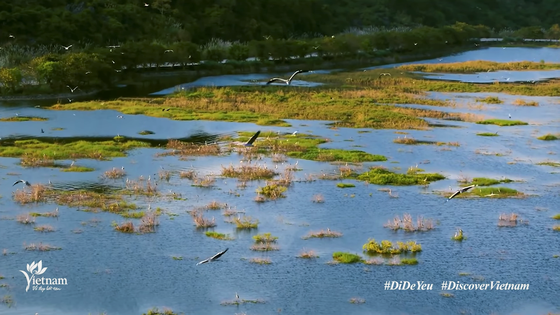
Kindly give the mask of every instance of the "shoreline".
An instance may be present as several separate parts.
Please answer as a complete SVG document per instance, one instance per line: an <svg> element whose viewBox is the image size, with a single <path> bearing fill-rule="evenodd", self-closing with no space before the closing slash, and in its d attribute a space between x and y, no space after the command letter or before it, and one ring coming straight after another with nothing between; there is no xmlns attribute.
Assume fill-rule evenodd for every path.
<svg viewBox="0 0 560 315"><path fill-rule="evenodd" d="M192 77L193 81L203 77L214 76L240 74L269 73L279 71L293 71L303 67L311 68L315 70L324 69L329 69L341 67L347 69L362 67L372 67L398 63L415 61L432 58L444 55L451 55L472 50L477 50L489 47L503 46L503 43L487 42L486 45L471 49L463 47L444 52L436 52L421 54L417 54L399 55L387 57L378 57L365 60L353 60L347 59L337 62L329 61L325 61L312 65L312 66L303 62L291 64L283 65L262 66L257 69L229 69L227 63L217 69L190 70L180 69L176 69L153 71L147 71L140 74L137 81L129 82L126 80L117 82L109 89L99 89L81 93L32 94L24 95L10 95L0 96L0 102L21 101L31 101L36 100L45 101L61 99L67 99L73 96L77 98L90 97L95 95L103 91L113 89L124 82L129 83L126 85L144 85L148 83L152 80L157 80L162 78L183 77ZM527 47L527 45L518 45L521 47ZM517 47L517 45L513 45L509 47ZM151 97L147 95L145 97Z"/></svg>

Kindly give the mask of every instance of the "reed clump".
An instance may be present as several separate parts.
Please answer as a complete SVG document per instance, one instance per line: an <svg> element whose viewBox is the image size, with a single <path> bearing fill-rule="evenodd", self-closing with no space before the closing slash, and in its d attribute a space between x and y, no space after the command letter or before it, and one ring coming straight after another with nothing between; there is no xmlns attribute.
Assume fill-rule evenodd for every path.
<svg viewBox="0 0 560 315"><path fill-rule="evenodd" d="M193 179L193 183L192 186L197 187L206 188L210 188L214 186L216 181L214 177L207 175L208 176L201 177L197 177Z"/></svg>
<svg viewBox="0 0 560 315"><path fill-rule="evenodd" d="M33 184L32 186L26 187L21 190L19 189L13 192L13 199L17 202L23 205L23 204L34 203L45 202L49 195L53 193L51 189L50 191L45 185L39 184Z"/></svg>
<svg viewBox="0 0 560 315"><path fill-rule="evenodd" d="M501 227L512 227L517 226L519 218L518 219L518 214L514 213L507 214L502 212L499 216L498 222L498 226Z"/></svg>
<svg viewBox="0 0 560 315"><path fill-rule="evenodd" d="M253 218L249 216L243 215L232 219L232 222L236 225L237 229L254 229L258 228L259 220Z"/></svg>
<svg viewBox="0 0 560 315"><path fill-rule="evenodd" d="M401 229L407 232L428 231L434 229L434 224L432 219L426 219L421 216L418 216L416 221L416 225L415 225L411 215L406 213L402 217L402 218L397 215L392 221L390 219L383 227L394 229L392 230L397 230Z"/></svg>
<svg viewBox="0 0 560 315"><path fill-rule="evenodd" d="M221 175L225 177L240 178L238 179L246 181L249 180L253 180L270 179L279 174L263 165L242 165L238 167L234 167L232 164L228 167L222 167Z"/></svg>
<svg viewBox="0 0 560 315"><path fill-rule="evenodd" d="M422 251L422 247L414 241L402 242L397 242L397 247L393 246L393 243L387 240L384 240L379 243L376 242L375 239L368 239L367 243L363 245L363 251L368 254L388 254L393 255L405 253L412 253Z"/></svg>
<svg viewBox="0 0 560 315"><path fill-rule="evenodd" d="M185 142L173 139L168 141L168 143L166 147L169 151L164 152L157 155L160 156L178 155L182 156L216 156L222 154L221 147L217 144L198 144L189 142Z"/></svg>
<svg viewBox="0 0 560 315"><path fill-rule="evenodd" d="M131 210L136 210L137 206L124 200L121 195L115 193L111 194L104 194L86 190L76 190L72 191L62 191L52 195L51 197L57 204L75 208L85 208L89 210L100 210L120 214L126 213Z"/></svg>
<svg viewBox="0 0 560 315"><path fill-rule="evenodd" d="M195 179L197 175L195 170L188 170L186 171L182 171L179 173L180 177L181 178L185 178L191 180Z"/></svg>
<svg viewBox="0 0 560 315"><path fill-rule="evenodd" d="M37 243L25 244L24 242L23 246L25 250L30 251L44 251L61 250L62 248L54 246L48 244L44 244L40 242L41 243L35 244Z"/></svg>
<svg viewBox="0 0 560 315"><path fill-rule="evenodd" d="M274 245L277 241L278 237L270 235L272 234L270 233L263 233L265 234L260 234L253 236L253 238L255 242L256 243L252 245L251 250L258 251L268 251L279 250L278 246Z"/></svg>
<svg viewBox="0 0 560 315"><path fill-rule="evenodd" d="M110 170L108 170L103 173L103 177L105 178L112 179L118 179L123 177L127 174L126 173L123 168L119 169L118 169L114 167Z"/></svg>
<svg viewBox="0 0 560 315"><path fill-rule="evenodd" d="M353 304L361 304L365 303L365 299L356 297L354 297L350 299L350 303Z"/></svg>
<svg viewBox="0 0 560 315"><path fill-rule="evenodd" d="M310 250L304 250L300 252L300 254L296 257L306 259L318 258L319 256L314 252L316 251Z"/></svg>
<svg viewBox="0 0 560 315"><path fill-rule="evenodd" d="M46 154L40 155L38 155L34 153L24 153L21 157L20 164L25 167L54 167L55 165L55 159L45 155Z"/></svg>
<svg viewBox="0 0 560 315"><path fill-rule="evenodd" d="M303 237L303 239L316 238L337 238L342 236L343 234L339 232L335 231L331 231L328 227L326 230L314 231L309 232L308 234Z"/></svg>
<svg viewBox="0 0 560 315"><path fill-rule="evenodd" d="M114 230L124 233L134 233L135 230L133 222L129 221L118 224L116 224L114 228L116 229Z"/></svg>
<svg viewBox="0 0 560 315"><path fill-rule="evenodd" d="M165 308L165 307L161 310L156 307L153 308L147 311L147 313L143 313L142 315L180 315L180 314L173 312L173 310L169 308Z"/></svg>
<svg viewBox="0 0 560 315"><path fill-rule="evenodd" d="M203 216L203 214L198 211L194 210L190 214L197 228L209 228L214 227L216 226L215 219L213 216L212 219L208 219Z"/></svg>
<svg viewBox="0 0 560 315"><path fill-rule="evenodd" d="M145 214L141 219L141 220L140 224L138 228L139 232L144 233L152 233L156 231L156 227L159 226L158 212L156 211L150 211Z"/></svg>
<svg viewBox="0 0 560 315"><path fill-rule="evenodd" d="M466 237L465 237L462 229L457 229L457 230L453 237L450 239L461 242L462 241L466 239Z"/></svg>
<svg viewBox="0 0 560 315"><path fill-rule="evenodd" d="M270 200L275 200L281 198L285 198L285 196L283 193L288 189L284 186L283 186L276 184L270 184L263 187L259 187L256 192L260 196L262 196Z"/></svg>
<svg viewBox="0 0 560 315"><path fill-rule="evenodd" d="M17 216L16 217L16 221L22 224L30 225L31 224L35 224L36 219L35 218L35 217L30 214L22 214Z"/></svg>
<svg viewBox="0 0 560 315"><path fill-rule="evenodd" d="M539 103L535 101L528 101L521 99L516 99L515 101L514 99L513 105L520 106L532 106L534 107L539 106Z"/></svg>
<svg viewBox="0 0 560 315"><path fill-rule="evenodd" d="M128 180L125 182L126 192L132 195L142 195L150 197L158 195L158 191L157 184L152 181L150 176L146 181L142 176L137 180Z"/></svg>
<svg viewBox="0 0 560 315"><path fill-rule="evenodd" d="M213 201L212 201L204 207L207 209L210 210L217 210L224 209L228 207L227 203L221 203L215 200Z"/></svg>

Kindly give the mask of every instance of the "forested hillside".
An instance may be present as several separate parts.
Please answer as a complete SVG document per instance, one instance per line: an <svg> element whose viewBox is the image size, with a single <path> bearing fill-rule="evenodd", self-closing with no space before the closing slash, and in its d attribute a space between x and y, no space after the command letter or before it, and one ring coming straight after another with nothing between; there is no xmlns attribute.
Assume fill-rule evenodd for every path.
<svg viewBox="0 0 560 315"><path fill-rule="evenodd" d="M381 27L416 26L422 25L436 27L453 24L458 21L473 25L480 24L499 29L507 27L514 28L537 25L546 28L557 22L560 14L560 1L556 0L280 0L85 0L2 0L0 4L0 43L14 41L20 44L69 44L79 42L106 45L133 40L158 40L162 42L190 41L201 45L214 38L232 41L248 41L265 37L285 38L336 34L353 27L361 28L371 26Z"/></svg>

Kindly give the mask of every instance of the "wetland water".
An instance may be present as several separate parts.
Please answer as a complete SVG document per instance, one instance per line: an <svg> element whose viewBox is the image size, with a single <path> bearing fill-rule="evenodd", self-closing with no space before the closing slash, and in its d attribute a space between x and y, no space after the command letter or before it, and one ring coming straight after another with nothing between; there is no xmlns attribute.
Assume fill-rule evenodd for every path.
<svg viewBox="0 0 560 315"><path fill-rule="evenodd" d="M438 110L459 111L497 118L525 120L530 125L505 127L431 119L431 123L458 127L407 131L406 136L425 141L459 142L461 146L409 145L394 143L396 130L330 129L326 122L287 120L293 127L265 127L247 123L172 120L136 115L123 115L113 110L85 111L52 111L34 107L34 101L18 102L16 106L0 106L0 117L41 116L48 121L0 122L0 144L10 138L43 137L52 138L121 136L159 140L183 138L202 143L241 131L268 131L317 135L332 140L321 147L361 150L386 156L388 161L364 163L363 169L376 164L401 172L417 165L428 173L441 173L448 178L427 186L380 186L352 180L327 180L305 181L309 174L339 173L337 164L291 159L279 164L266 157L252 162L281 170L298 162L294 182L280 200L255 203L256 189L265 185L265 181L249 181L245 189L238 187L238 179L217 177L213 188L194 187L191 180L179 177L179 172L195 169L200 176L221 174L221 166L240 165L240 154L215 157L204 156L181 161L177 156L155 156L165 150L156 147L131 150L126 157L105 161L78 159L75 165L95 168L94 172L61 172L61 168L25 168L19 165L20 158L0 158L0 250L7 250L0 257L0 296L11 296L14 305L0 304L0 314L72 315L77 314L140 314L152 307L165 307L187 314L541 314L560 311L560 257L559 233L551 228L559 222L550 217L560 212L560 168L536 163L548 160L558 161L559 142L536 140L539 135L560 132L560 97L529 97L498 94L430 93L433 98L455 99L457 106ZM51 203L21 205L13 200L12 193L23 186L11 186L20 177L34 184L51 182L54 189L67 190L93 188L109 190L124 187L126 178L133 179L150 176L158 185L159 197L131 197L141 210L164 208L156 233L128 234L115 231L110 222L122 223L128 219L108 212L93 213ZM417 265L328 264L336 250L360 254L368 238L395 242L413 240L422 245ZM460 177L510 178L516 182L499 184L529 194L528 198L458 198L447 202L438 192L456 190ZM216 200L259 220L258 230L237 231L234 224L224 222L223 210L207 210L203 216L216 219L215 231L231 235L235 240L216 240L195 227L188 211ZM443 58L440 62L476 60L558 62L558 50L546 48L491 48ZM48 268L43 276L68 279L60 291L25 291L27 282L20 270L26 271L26 265L40 261ZM442 296L441 284L444 280L465 283L530 283L529 291L447 291L455 296ZM394 231L383 226L386 222L406 213L435 220L435 229L427 232ZM35 226L48 224L56 229L50 233L36 232L33 225L20 224L15 217L31 212L50 212L59 207L59 217L37 217ZM387 280L433 283L432 291L386 291L383 287ZM252 251L253 235L268 232L277 237L278 251L262 252ZM498 215L514 212L523 220L514 227L498 227ZM344 234L340 238L302 239L308 232L328 229ZM63 248L51 251L26 251L22 244L41 243ZM104 171L124 167L127 176L114 180L100 178ZM236 291L243 300L263 300L264 303L220 306L223 301L234 301ZM229 247L220 260L195 267L195 263ZM504 104L477 104L474 99L497 95ZM319 259L296 258L302 250L314 250ZM458 227L463 230L467 239L462 242L450 240ZM537 107L512 105L516 99L539 102ZM263 265L251 263L250 258L269 258L272 263ZM172 172L169 181L159 179L161 169ZM340 189L336 183L355 183L353 188ZM313 195L324 195L324 203L313 202ZM363 304L350 304L351 297L365 299ZM499 133L496 137L477 136L482 132ZM142 129L155 132L150 135L137 135ZM393 197L380 188L391 188ZM214 85L220 85L220 77L214 77ZM236 77L235 80L249 80L253 77ZM58 162L69 166L71 160Z"/></svg>

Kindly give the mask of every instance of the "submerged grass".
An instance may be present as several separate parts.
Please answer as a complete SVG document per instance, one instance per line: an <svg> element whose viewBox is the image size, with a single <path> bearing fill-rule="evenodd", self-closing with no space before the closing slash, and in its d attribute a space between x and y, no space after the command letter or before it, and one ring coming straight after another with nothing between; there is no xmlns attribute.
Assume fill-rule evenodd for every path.
<svg viewBox="0 0 560 315"><path fill-rule="evenodd" d="M221 240L232 240L232 239L229 235L229 234L220 233L213 231L206 231L205 234L208 238L209 237Z"/></svg>
<svg viewBox="0 0 560 315"><path fill-rule="evenodd" d="M484 133L477 133L478 136L487 136L489 137L498 136L498 135L497 131L496 133L486 132L482 132Z"/></svg>
<svg viewBox="0 0 560 315"><path fill-rule="evenodd" d="M474 185L483 186L490 186L502 183L508 183L513 182L513 180L505 178L499 179L495 179L479 177L477 177L472 179L472 182L468 185L476 184Z"/></svg>

